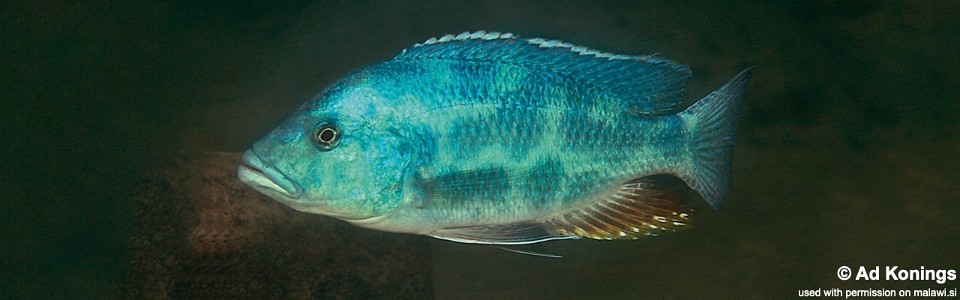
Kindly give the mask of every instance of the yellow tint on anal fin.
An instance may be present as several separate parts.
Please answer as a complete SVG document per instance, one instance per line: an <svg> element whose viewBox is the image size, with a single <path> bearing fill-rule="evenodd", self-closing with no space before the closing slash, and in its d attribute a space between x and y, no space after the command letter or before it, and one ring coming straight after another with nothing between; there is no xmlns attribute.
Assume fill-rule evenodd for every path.
<svg viewBox="0 0 960 300"><path fill-rule="evenodd" d="M645 236L653 236L682 229L689 227L690 216L693 210L688 204L689 188L675 177L667 175L654 175L633 180L622 185L604 197L587 206L547 220L544 225L547 230L555 234L572 235L596 239L635 239Z"/></svg>

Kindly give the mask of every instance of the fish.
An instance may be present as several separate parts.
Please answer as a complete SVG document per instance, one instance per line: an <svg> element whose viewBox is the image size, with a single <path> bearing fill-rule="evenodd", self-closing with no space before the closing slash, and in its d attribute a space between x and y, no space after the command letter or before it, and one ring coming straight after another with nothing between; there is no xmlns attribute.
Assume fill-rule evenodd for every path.
<svg viewBox="0 0 960 300"><path fill-rule="evenodd" d="M716 90L691 104L684 98L686 84L692 73L687 66L656 55L621 55L556 40L525 38L509 33L475 31L429 39L401 51L397 56L350 72L302 105L275 129L244 152L237 178L257 191L299 211L336 218L358 226L381 231L424 235L454 242L503 246L524 246L546 241L584 238L602 240L636 239L680 230L690 226L696 200L718 211L730 193L737 118L752 68L745 69Z"/></svg>

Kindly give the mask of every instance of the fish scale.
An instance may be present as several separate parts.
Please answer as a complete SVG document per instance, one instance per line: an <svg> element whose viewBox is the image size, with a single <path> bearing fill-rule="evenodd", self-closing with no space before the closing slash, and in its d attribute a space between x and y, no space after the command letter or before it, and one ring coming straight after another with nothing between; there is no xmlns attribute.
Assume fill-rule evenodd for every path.
<svg viewBox="0 0 960 300"><path fill-rule="evenodd" d="M576 200L589 201L592 194L655 168L666 169L680 158L679 152L668 147L657 147L661 144L681 145L680 120L674 116L644 117L624 113L598 117L616 126L593 125L586 116L602 102L591 103L584 98L595 96L578 88L567 89L565 80L546 77L518 88L526 92L521 99L514 94L486 86L464 85L481 91L458 89L452 95L443 93L447 84L436 84L436 92L430 92L431 86L421 86L424 95L435 95L421 100L427 103L455 103L430 112L422 118L426 133L439 141L435 161L425 164L427 169L439 171L421 174L421 178L444 178L445 174L467 173L478 168L499 168L508 173L535 173L540 180L526 181L520 176L507 175L511 189L507 191L496 190L492 197L484 195L491 190L483 188L469 188L469 184L461 184L460 194L446 194L450 199L432 199L430 208L439 219L462 224L458 211L468 211L474 222L496 219L507 221L520 221L541 215L545 211L573 205ZM510 70L492 62L483 63L471 62L459 67L456 62L443 62L442 69L469 70L456 78L470 82L482 82L491 78L532 77L528 74L486 72L483 70ZM558 159L565 172L541 172L535 169L538 164L527 162L545 159ZM532 190L545 190L541 186L565 187L569 186L580 187L569 191L562 189L553 194L527 193ZM533 152L532 159L517 159L511 156L521 152ZM528 149L528 144L538 142L549 147ZM527 138L519 127L533 131ZM509 126L519 120L527 122L522 126ZM484 156L484 150L504 155ZM445 128L445 124L457 124L454 129ZM501 203L512 203L515 207L504 207ZM541 143L551 138L557 143ZM658 158L644 161L643 157ZM471 179L454 177L461 180Z"/></svg>
<svg viewBox="0 0 960 300"><path fill-rule="evenodd" d="M422 234L446 240L469 243L515 245L570 238L628 239L686 228L691 213L686 190L695 190L711 207L720 208L729 192L735 121L750 72L746 69L719 89L688 107L682 107L684 87L691 74L685 66L661 57L613 54L554 40L522 38L512 34L480 31L433 38L402 51L394 58L352 72L308 102L243 156L246 164L238 168L238 178L259 191L298 210L340 218L357 225L378 230Z"/></svg>

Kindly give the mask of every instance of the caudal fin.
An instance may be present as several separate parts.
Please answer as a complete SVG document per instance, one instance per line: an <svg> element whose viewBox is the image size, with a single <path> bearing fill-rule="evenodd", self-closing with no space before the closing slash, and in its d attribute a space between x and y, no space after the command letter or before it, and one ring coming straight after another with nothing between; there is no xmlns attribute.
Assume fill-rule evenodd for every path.
<svg viewBox="0 0 960 300"><path fill-rule="evenodd" d="M737 75L720 88L697 102L679 114L691 133L690 137L694 149L691 163L678 174L690 187L701 195L709 205L715 209L719 209L726 199L730 189L732 151L735 141L736 119L740 109L743 94L746 90L752 68L748 68Z"/></svg>

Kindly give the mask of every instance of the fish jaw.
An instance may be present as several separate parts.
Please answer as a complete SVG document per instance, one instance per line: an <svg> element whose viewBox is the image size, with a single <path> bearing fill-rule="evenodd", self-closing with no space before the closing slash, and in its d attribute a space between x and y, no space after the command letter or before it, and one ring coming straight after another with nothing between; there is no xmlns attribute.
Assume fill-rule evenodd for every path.
<svg viewBox="0 0 960 300"><path fill-rule="evenodd" d="M304 189L299 185L280 172L274 167L264 161L252 150L247 150L242 157L245 164L238 167L237 176L241 181L259 192L272 198L296 210L308 213L324 215L353 222L375 222L383 218L377 218L353 218L347 214L335 213L323 205L321 201L311 201L304 197Z"/></svg>
<svg viewBox="0 0 960 300"><path fill-rule="evenodd" d="M249 150L244 153L242 158L245 164L238 167L237 175L239 179L259 192L285 203L297 202L301 197L303 193L302 188L284 175L275 168L262 160L255 152Z"/></svg>

